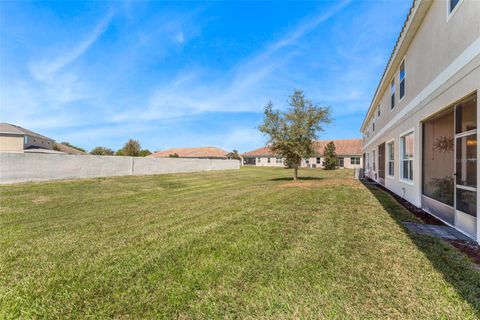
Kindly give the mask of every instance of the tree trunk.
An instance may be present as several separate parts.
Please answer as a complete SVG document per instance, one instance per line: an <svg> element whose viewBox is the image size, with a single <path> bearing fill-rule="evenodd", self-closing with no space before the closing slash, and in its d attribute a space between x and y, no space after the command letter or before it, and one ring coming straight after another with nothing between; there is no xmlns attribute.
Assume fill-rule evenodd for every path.
<svg viewBox="0 0 480 320"><path fill-rule="evenodd" d="M294 181L298 181L298 167L294 167L293 169L294 169L293 175Z"/></svg>

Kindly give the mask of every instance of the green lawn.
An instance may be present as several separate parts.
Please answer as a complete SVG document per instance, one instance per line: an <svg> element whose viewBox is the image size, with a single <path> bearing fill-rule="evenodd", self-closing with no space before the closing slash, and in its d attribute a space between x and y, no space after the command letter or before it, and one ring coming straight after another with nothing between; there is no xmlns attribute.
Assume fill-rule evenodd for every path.
<svg viewBox="0 0 480 320"><path fill-rule="evenodd" d="M176 318L185 319L240 318L301 319L324 318L471 319L480 317L480 274L465 256L440 240L424 236L410 236L399 222L416 220L382 191L366 187L353 179L350 170L325 171L304 169L299 174L310 177L295 185L288 180L292 171L280 169L244 168L236 171L111 178L2 186L0 214L0 318Z"/></svg>

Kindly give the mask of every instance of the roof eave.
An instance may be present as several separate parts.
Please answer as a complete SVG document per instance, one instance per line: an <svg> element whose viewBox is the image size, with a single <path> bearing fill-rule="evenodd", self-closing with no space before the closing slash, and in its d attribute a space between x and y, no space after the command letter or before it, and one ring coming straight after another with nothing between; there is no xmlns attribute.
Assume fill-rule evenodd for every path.
<svg viewBox="0 0 480 320"><path fill-rule="evenodd" d="M408 14L404 24L386 66L371 102L367 113L361 125L360 131L363 132L370 117L374 110L374 105L376 107L379 94L384 91L383 89L386 83L386 79L390 79L392 77L387 77L391 72L393 66L400 62L399 59L403 59L403 55L399 55L399 52L406 51L406 47L408 47L413 37L409 37L410 34L416 34L419 23L416 28L411 28L413 22L424 20L423 19L426 13L434 0L414 0ZM405 41L406 38L410 41Z"/></svg>

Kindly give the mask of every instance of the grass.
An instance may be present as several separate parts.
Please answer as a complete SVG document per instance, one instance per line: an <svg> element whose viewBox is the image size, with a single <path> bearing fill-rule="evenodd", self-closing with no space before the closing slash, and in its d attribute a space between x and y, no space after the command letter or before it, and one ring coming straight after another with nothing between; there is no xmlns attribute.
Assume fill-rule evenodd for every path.
<svg viewBox="0 0 480 320"><path fill-rule="evenodd" d="M243 318L323 318L472 319L480 317L480 274L465 256L443 241L425 236L411 236L399 222L416 220L384 192L354 180L350 170L325 171L305 170L299 173L310 178L297 183L289 182L291 171L280 169L245 168L239 171L214 172L136 177L125 177L1 186L0 216L0 318L178 318L182 319Z"/></svg>

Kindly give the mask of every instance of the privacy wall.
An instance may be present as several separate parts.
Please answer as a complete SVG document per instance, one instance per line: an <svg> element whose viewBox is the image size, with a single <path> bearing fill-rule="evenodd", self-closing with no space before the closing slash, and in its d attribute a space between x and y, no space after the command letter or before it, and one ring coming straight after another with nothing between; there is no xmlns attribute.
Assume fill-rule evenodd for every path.
<svg viewBox="0 0 480 320"><path fill-rule="evenodd" d="M11 153L0 153L0 183L4 184L34 181L43 181L63 179L74 179L115 176L142 175L220 170L239 169L239 161L235 160L169 158L147 158L111 156L77 155L45 154Z"/></svg>

